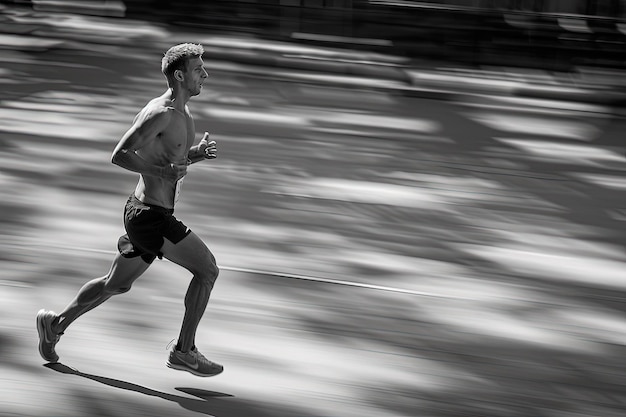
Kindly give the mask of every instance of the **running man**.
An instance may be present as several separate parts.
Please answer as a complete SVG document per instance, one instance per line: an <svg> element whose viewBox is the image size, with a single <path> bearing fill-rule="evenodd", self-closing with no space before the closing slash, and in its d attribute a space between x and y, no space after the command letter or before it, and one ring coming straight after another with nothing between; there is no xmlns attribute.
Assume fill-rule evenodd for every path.
<svg viewBox="0 0 626 417"><path fill-rule="evenodd" d="M187 371L199 376L210 376L222 373L223 367L205 358L195 347L196 330L207 305L213 287L219 272L214 256L201 239L173 215L175 205L178 200L188 165L217 156L216 142L208 140L207 132L198 145L193 146L195 138L195 126L187 104L190 98L199 94L208 75L204 68L202 45L187 43L171 47L163 56L161 69L166 78L168 87L164 94L151 100L136 116L132 125L117 145L112 156L112 163L139 174L138 184L126 203L124 215L125 234L118 240L118 252L107 275L91 280L82 287L76 296L60 314L44 310L38 312L36 322L39 335L39 352L47 362L57 362L59 358L55 351L55 345L70 324L83 314L101 304L114 295L129 291L133 282L147 270L156 257L165 258L187 269L193 276L184 300L185 312L178 340L171 350L166 365L170 368Z"/></svg>

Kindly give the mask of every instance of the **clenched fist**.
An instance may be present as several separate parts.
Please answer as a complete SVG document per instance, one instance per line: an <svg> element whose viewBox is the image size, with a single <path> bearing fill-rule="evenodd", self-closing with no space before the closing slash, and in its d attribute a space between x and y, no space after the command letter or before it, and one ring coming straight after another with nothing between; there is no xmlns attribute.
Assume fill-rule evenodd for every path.
<svg viewBox="0 0 626 417"><path fill-rule="evenodd" d="M205 132L203 137L199 144L200 148L199 148L201 152L203 152L205 159L213 159L217 157L217 148L215 140L209 141L209 133Z"/></svg>

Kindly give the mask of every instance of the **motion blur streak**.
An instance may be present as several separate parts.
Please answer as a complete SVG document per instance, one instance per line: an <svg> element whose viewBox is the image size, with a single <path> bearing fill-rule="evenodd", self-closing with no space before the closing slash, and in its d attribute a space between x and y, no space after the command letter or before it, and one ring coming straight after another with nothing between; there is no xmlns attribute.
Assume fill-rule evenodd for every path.
<svg viewBox="0 0 626 417"><path fill-rule="evenodd" d="M626 404L625 375L626 167L624 106L626 102L624 1L448 1L280 0L195 2L188 0L74 2L0 1L0 156L1 219L0 328L0 416L117 416L320 417L324 416L621 417ZM208 131L218 145L218 159L190 167L176 212L214 251L222 270L197 337L200 350L226 367L222 375L206 380L168 370L164 365L167 343L176 335L183 312L183 300L190 276L171 262L157 262L129 291L80 318L57 345L62 364L41 367L34 318L40 308L60 309L86 280L106 273L122 229L122 208L137 178L110 163L111 152L138 110L166 86L158 65L167 46L187 41L204 43L207 78L202 93L189 102L198 133Z"/></svg>

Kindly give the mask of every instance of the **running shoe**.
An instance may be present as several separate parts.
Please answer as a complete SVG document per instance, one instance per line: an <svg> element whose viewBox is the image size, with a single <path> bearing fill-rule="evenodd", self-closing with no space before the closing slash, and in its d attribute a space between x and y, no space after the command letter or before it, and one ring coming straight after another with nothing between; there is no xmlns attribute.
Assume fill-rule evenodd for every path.
<svg viewBox="0 0 626 417"><path fill-rule="evenodd" d="M217 375L223 372L223 366L209 360L195 348L193 350L184 353L180 351L176 350L176 346L173 346L170 352L166 365L170 368L189 372L197 376L206 377Z"/></svg>
<svg viewBox="0 0 626 417"><path fill-rule="evenodd" d="M59 358L55 351L55 346L63 333L57 334L52 330L52 323L57 315L53 312L42 309L38 313L36 319L37 327L39 338L39 352L43 359L49 362L58 362Z"/></svg>

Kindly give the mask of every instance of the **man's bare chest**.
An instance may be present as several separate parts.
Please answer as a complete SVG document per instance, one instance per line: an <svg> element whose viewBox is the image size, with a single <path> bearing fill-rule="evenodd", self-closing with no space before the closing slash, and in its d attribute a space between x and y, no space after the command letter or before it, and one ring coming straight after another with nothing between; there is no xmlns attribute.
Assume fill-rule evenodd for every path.
<svg viewBox="0 0 626 417"><path fill-rule="evenodd" d="M184 120L181 116L178 120L173 120L164 131L163 130L159 136L158 141L163 153L164 153L170 157L168 158L174 161L186 158L190 147L193 145L195 134L193 122L186 116Z"/></svg>

